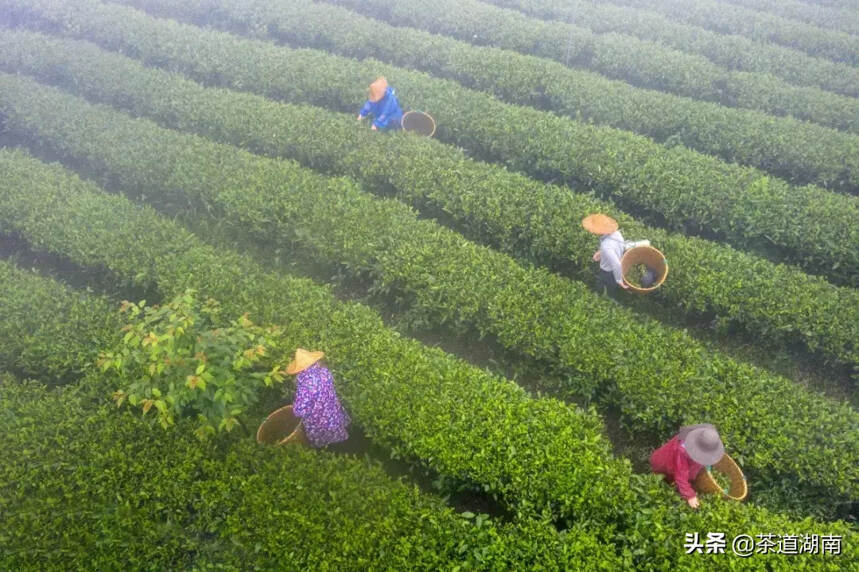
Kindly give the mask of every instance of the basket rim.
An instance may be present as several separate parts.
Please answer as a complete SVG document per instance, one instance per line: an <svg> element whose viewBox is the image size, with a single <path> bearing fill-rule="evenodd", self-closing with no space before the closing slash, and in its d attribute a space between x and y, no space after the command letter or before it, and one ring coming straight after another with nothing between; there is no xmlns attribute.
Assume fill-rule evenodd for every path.
<svg viewBox="0 0 859 572"><path fill-rule="evenodd" d="M666 256L657 248L650 245L640 245L626 250L621 257L621 265L623 264L623 260L627 255L629 253L636 250L652 250L661 256L665 266L665 271L662 275L657 283L650 287L644 288L631 284L624 279L624 283L632 290L639 293L645 293L653 291L659 288L665 281L669 272L669 267Z"/></svg>
<svg viewBox="0 0 859 572"><path fill-rule="evenodd" d="M261 440L261 434L264 426L274 417L285 411L289 411L292 416L299 421L289 434L270 444L278 445L283 444L289 440L297 437L301 432L303 435L303 425L302 420L293 414L293 404L289 404L272 411L260 424L256 433L256 441L260 444L269 444Z"/></svg>
<svg viewBox="0 0 859 572"><path fill-rule="evenodd" d="M698 491L706 494L719 494L724 498L737 501L743 501L748 495L748 483L744 473L737 463L726 453L725 453L722 459L712 465L705 465L695 480L702 477L714 491ZM719 486L712 475L712 470L715 466L723 461L733 467L742 479L739 483L731 476L731 485L739 484L741 487L741 495L733 495L729 493L730 487L727 491Z"/></svg>
<svg viewBox="0 0 859 572"><path fill-rule="evenodd" d="M403 121L411 114L421 115L427 117L430 121L432 125L432 130L429 134L424 136L428 137L432 137L436 131L437 124L434 118L428 113L422 111L416 110L407 110L403 115L401 121L401 125L403 125Z"/></svg>

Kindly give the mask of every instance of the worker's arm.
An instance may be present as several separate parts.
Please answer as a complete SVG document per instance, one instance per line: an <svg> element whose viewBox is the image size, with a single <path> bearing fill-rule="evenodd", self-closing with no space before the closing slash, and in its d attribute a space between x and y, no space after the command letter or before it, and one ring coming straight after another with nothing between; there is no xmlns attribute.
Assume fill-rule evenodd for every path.
<svg viewBox="0 0 859 572"><path fill-rule="evenodd" d="M679 493L687 502L693 508L697 508L698 505L697 494L692 485L690 475L690 468L687 460L678 455L674 464L674 477L675 485Z"/></svg>
<svg viewBox="0 0 859 572"><path fill-rule="evenodd" d="M360 119L370 113L371 109L371 103L368 99L360 110L358 115L358 119Z"/></svg>

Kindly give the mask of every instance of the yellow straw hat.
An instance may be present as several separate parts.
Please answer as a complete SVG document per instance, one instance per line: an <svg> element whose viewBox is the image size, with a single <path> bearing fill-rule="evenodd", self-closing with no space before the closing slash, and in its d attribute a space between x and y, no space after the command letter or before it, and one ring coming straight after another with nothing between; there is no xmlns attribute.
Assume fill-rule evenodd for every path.
<svg viewBox="0 0 859 572"><path fill-rule="evenodd" d="M582 219L582 226L589 232L600 235L610 234L617 230L619 226L616 220L603 214L593 214Z"/></svg>
<svg viewBox="0 0 859 572"><path fill-rule="evenodd" d="M385 77L378 77L374 82L370 84L369 89L370 92L369 99L372 102L378 102L384 97L388 84Z"/></svg>
<svg viewBox="0 0 859 572"><path fill-rule="evenodd" d="M287 366L286 370L288 374L293 375L303 371L321 359L324 355L324 353L320 351L316 351L310 352L302 348L298 348L295 353L295 357L291 363Z"/></svg>

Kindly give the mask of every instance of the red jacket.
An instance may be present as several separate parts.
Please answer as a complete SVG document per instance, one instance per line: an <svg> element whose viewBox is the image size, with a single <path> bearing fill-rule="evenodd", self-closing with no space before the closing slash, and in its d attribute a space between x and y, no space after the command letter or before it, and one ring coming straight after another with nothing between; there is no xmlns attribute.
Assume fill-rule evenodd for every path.
<svg viewBox="0 0 859 572"><path fill-rule="evenodd" d="M696 493L691 483L704 466L691 460L677 435L667 443L655 451L652 455L650 461L653 473L664 474L667 482L675 484L681 496L686 500L695 497Z"/></svg>

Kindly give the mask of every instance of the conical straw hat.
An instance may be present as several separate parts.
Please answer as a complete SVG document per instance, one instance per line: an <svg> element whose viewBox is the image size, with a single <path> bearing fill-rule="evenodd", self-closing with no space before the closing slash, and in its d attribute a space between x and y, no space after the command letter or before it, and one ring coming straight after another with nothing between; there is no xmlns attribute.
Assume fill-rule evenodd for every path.
<svg viewBox="0 0 859 572"><path fill-rule="evenodd" d="M601 235L610 234L618 229L618 222L604 214L593 214L586 217L582 220L582 226L588 231L592 233Z"/></svg>
<svg viewBox="0 0 859 572"><path fill-rule="evenodd" d="M370 91L369 100L372 102L378 102L384 97L388 84L385 77L378 77L374 82L370 84L369 91Z"/></svg>
<svg viewBox="0 0 859 572"><path fill-rule="evenodd" d="M324 353L320 351L316 351L310 352L302 348L298 348L295 353L295 357L291 363L287 366L286 370L288 374L293 375L303 371L321 359L324 355Z"/></svg>

